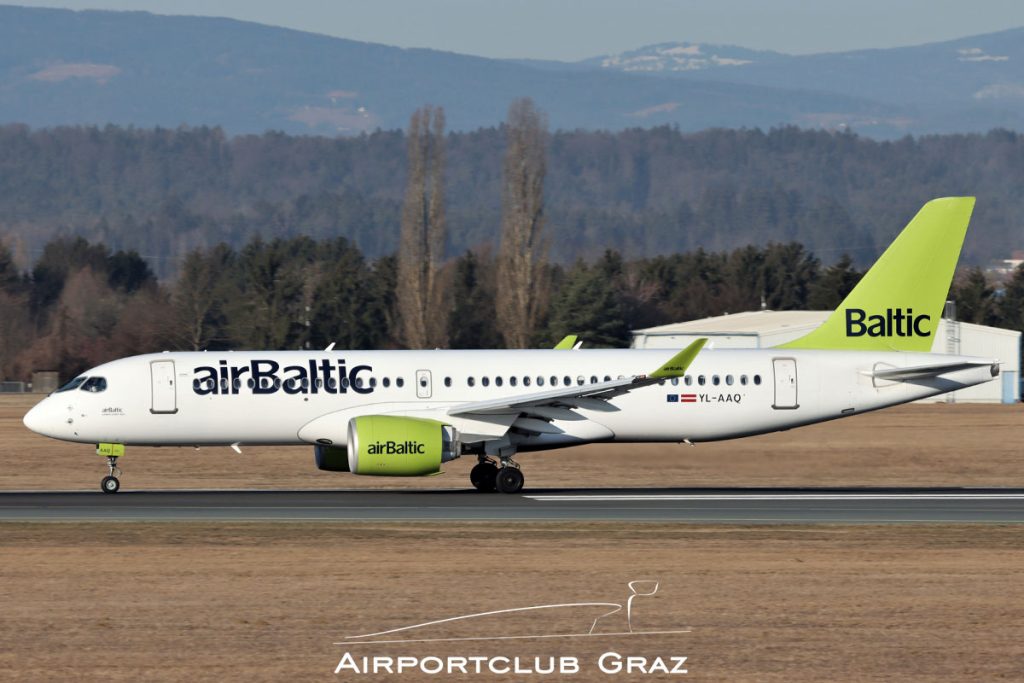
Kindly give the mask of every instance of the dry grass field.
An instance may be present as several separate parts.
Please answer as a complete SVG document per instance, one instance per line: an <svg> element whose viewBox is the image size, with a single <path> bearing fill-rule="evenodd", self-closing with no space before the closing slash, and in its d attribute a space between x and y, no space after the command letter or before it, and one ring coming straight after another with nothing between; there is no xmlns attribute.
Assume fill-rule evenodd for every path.
<svg viewBox="0 0 1024 683"><path fill-rule="evenodd" d="M588 524L328 524L0 524L0 644L0 680L173 681L441 680L445 676L333 676L343 651L357 655L578 656L584 671L570 680L641 680L638 676L605 676L596 672L596 659L605 651L644 656L687 655L689 675L648 677L642 680L757 681L987 681L1024 679L1024 549L1020 528L989 526L727 527L723 526ZM551 603L625 600L628 580L660 580L659 593L634 603L635 630L693 629L686 635L340 647L332 644L345 636L473 612ZM551 632L546 615L530 613L490 624L484 635ZM561 680L554 677L481 675L472 680Z"/></svg>
<svg viewBox="0 0 1024 683"><path fill-rule="evenodd" d="M760 527L601 523L453 523L228 523L0 523L0 681L439 680L442 676L334 676L333 671L345 649L332 643L347 635L479 611L559 602L624 601L631 579L660 580L660 592L637 603L634 626L642 630L693 629L678 635L349 647L353 655L579 656L583 671L569 680L679 680L670 676L605 676L595 669L600 653L689 656L687 679L707 681L847 681L1024 680L1024 529L1017 526L806 526ZM602 445L522 456L528 486L621 486L1024 485L1024 407L923 405L899 408L784 433L691 448L677 445ZM464 487L470 460L451 463L445 476L411 480L380 480L318 472L307 448L246 448L240 457L228 449L139 449L124 457L124 488L296 487L313 488L380 486ZM105 467L89 446L58 443L27 432L19 420L32 401L2 396L0 403L0 489L95 489ZM539 612L486 626L484 634L550 629ZM556 676L481 676L459 680L556 680Z"/></svg>
<svg viewBox="0 0 1024 683"><path fill-rule="evenodd" d="M1024 405L911 405L774 434L692 447L674 444L603 444L520 456L528 487L617 486L984 486L1024 486ZM446 464L444 476L409 479L363 478L346 474L319 472L314 465L311 447L245 448L241 456L226 448L130 448L123 460L122 486L126 489L249 487L284 488L413 487L468 488L468 472L475 459L466 458ZM106 465L89 445L61 443L33 434L20 421L35 399L24 396L0 396L0 489L97 489Z"/></svg>

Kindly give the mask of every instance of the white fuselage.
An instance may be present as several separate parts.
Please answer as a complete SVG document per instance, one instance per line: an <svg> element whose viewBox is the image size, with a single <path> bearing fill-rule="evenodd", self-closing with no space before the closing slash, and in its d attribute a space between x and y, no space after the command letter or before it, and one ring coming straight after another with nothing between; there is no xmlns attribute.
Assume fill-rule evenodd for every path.
<svg viewBox="0 0 1024 683"><path fill-rule="evenodd" d="M346 444L349 419L363 415L407 415L451 421L465 434L486 437L489 429L507 429L446 416L448 409L461 404L539 392L570 385L648 374L668 359L665 350L519 350L463 351L400 351L177 352L137 356L110 362L84 373L85 377L102 377L107 387L97 393L78 388L49 395L25 417L26 426L47 436L75 442L157 446L252 444ZM710 441L776 431L912 401L991 380L999 366L978 366L923 380L895 382L872 378L874 370L978 359L922 353L753 349L701 351L684 377L637 389L605 404L599 400L560 415L555 410L548 433L522 436L519 450L554 448L595 441Z"/></svg>

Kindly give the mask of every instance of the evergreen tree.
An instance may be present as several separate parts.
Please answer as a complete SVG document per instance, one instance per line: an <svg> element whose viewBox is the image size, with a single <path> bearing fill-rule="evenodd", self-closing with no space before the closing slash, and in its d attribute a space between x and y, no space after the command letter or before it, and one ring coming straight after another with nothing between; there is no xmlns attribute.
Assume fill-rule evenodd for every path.
<svg viewBox="0 0 1024 683"><path fill-rule="evenodd" d="M997 325L1001 323L994 289L988 284L984 272L981 268L975 267L969 269L954 281L950 293L950 299L956 303L956 316L961 321L985 325Z"/></svg>
<svg viewBox="0 0 1024 683"><path fill-rule="evenodd" d="M623 347L628 345L631 336L629 327L626 322L618 281L622 274L621 259L617 253L607 251L601 261L592 266L579 261L569 270L559 291L552 301L547 338L556 341L569 334L577 334L587 346L606 347Z"/></svg>
<svg viewBox="0 0 1024 683"><path fill-rule="evenodd" d="M449 321L449 333L450 347L456 349L499 348L502 342L501 334L497 327L494 311L494 293L493 280L488 282L482 279L481 259L472 251L468 251L455 262L452 290L454 305Z"/></svg>
<svg viewBox="0 0 1024 683"><path fill-rule="evenodd" d="M818 278L811 284L808 296L807 307L811 310L834 310L853 289L862 277L862 273L854 268L852 260L849 255L843 254L837 262L824 270Z"/></svg>

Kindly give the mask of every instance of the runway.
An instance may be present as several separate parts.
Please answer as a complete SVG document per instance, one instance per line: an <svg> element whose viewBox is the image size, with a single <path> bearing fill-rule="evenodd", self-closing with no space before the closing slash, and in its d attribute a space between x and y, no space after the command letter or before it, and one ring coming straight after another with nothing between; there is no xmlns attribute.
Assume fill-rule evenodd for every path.
<svg viewBox="0 0 1024 683"><path fill-rule="evenodd" d="M471 490L229 490L129 491L107 496L100 492L0 492L0 521L555 521L637 521L762 524L769 523L1024 523L1024 489L906 488L810 489L672 489L531 489L519 495L481 494Z"/></svg>

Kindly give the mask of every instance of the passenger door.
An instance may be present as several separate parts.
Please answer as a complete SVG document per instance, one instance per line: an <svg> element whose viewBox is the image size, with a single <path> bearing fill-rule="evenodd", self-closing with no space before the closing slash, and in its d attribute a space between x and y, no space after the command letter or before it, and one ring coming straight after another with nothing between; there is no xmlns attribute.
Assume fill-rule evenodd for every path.
<svg viewBox="0 0 1024 683"><path fill-rule="evenodd" d="M151 362L151 394L152 400L151 413L158 414L172 414L177 412L176 399L175 368L174 362L169 359Z"/></svg>
<svg viewBox="0 0 1024 683"><path fill-rule="evenodd" d="M775 389L773 408L778 409L796 409L798 404L797 368L795 359L789 358L775 358L773 361Z"/></svg>

